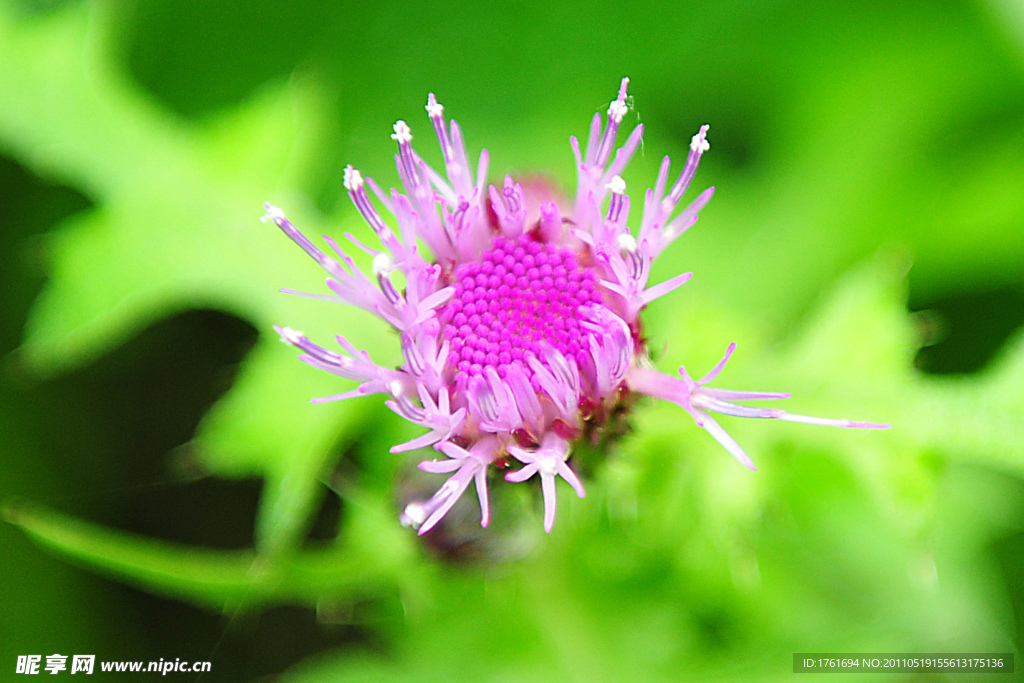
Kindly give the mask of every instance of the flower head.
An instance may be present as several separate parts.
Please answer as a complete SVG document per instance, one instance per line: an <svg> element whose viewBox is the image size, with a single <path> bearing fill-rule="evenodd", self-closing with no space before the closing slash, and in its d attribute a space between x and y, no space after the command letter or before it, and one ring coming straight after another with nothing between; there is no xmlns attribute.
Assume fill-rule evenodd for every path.
<svg viewBox="0 0 1024 683"><path fill-rule="evenodd" d="M506 176L501 186L484 187L489 157L483 150L473 173L458 124L444 121L443 107L430 93L426 109L441 147L444 172L429 167L413 149L411 127L399 120L391 137L397 144L396 165L403 189L385 192L353 167L346 168L344 185L354 205L380 241L380 251L348 238L373 259L368 275L331 238L325 238L333 255L321 250L292 225L281 210L267 203L265 220L273 221L329 274L326 283L339 301L360 307L392 325L398 336L404 362L397 369L381 367L338 335L343 354L327 350L290 328L276 328L284 341L302 351L301 359L314 367L360 382L356 388L314 402L345 399L375 393L388 394L387 407L428 432L391 450L395 452L431 446L448 458L420 463L424 471L451 475L431 499L408 505L401 520L425 533L435 526L473 482L480 501L482 526L490 521L487 472L517 462L523 466L504 475L507 482L521 482L540 474L547 532L553 528L557 477L561 477L583 498L585 488L568 464L574 440L585 430L599 429L633 391L677 403L744 465L753 469L751 459L711 416L710 412L846 427L886 427L876 424L803 417L780 410L741 406L733 402L788 398L788 394L721 390L705 386L722 370L735 345L709 374L695 383L682 367L678 378L652 368L643 339L640 314L649 303L686 283L689 272L652 285L648 282L653 259L694 224L715 189L709 188L678 210L703 154L709 150L706 124L693 138L683 170L669 188L670 159L663 159L655 187L646 191L639 227L629 228L630 200L621 174L640 143L644 127L637 125L620 148L614 149L619 127L627 113L627 79L623 79L617 98L609 106L606 119L595 113L585 150L571 137L578 170L578 188L571 205ZM394 284L398 273L405 287Z"/></svg>

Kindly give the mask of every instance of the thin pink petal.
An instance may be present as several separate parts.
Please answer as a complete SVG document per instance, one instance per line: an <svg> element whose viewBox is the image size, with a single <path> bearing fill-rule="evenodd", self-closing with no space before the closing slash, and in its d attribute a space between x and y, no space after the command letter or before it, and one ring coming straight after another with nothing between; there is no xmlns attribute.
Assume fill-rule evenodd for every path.
<svg viewBox="0 0 1024 683"><path fill-rule="evenodd" d="M724 368L734 352L737 346L736 342L732 342L729 346L721 360L716 364L713 369L695 384L701 386L709 382L713 381Z"/></svg>
<svg viewBox="0 0 1024 683"><path fill-rule="evenodd" d="M537 464L531 463L519 470L507 473L505 476L506 481L517 483L523 482L533 476L538 470Z"/></svg>
<svg viewBox="0 0 1024 683"><path fill-rule="evenodd" d="M584 498L586 494L583 486L578 477L565 462L559 463L558 471L559 475L572 486L579 498Z"/></svg>
<svg viewBox="0 0 1024 683"><path fill-rule="evenodd" d="M550 533L553 527L556 512L557 500L554 476L542 474L542 487L545 511L544 520L544 526L545 532Z"/></svg>
<svg viewBox="0 0 1024 683"><path fill-rule="evenodd" d="M749 469L756 471L757 469L750 458L738 444L709 414L698 409L694 409L694 413L700 416L703 428L710 434L738 460L743 465Z"/></svg>
<svg viewBox="0 0 1024 683"><path fill-rule="evenodd" d="M879 429L889 429L892 425L889 424L853 421L846 419L834 419L822 418L798 415L789 413L785 413L777 418L785 421L816 425L846 428Z"/></svg>
<svg viewBox="0 0 1024 683"><path fill-rule="evenodd" d="M418 464L418 468L423 471L437 474L454 472L462 466L462 461L451 459L447 460L439 460L423 461Z"/></svg>
<svg viewBox="0 0 1024 683"><path fill-rule="evenodd" d="M481 509L481 527L488 527L490 519L489 497L486 479L486 467L481 467L476 473L474 478Z"/></svg>

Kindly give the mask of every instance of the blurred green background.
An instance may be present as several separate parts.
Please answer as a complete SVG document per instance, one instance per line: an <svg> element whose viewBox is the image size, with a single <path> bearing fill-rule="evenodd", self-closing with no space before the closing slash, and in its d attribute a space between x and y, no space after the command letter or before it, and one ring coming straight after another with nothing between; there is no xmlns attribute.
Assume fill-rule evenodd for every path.
<svg viewBox="0 0 1024 683"><path fill-rule="evenodd" d="M868 2L376 3L151 1L97 3L2 0L0 8L0 493L8 523L0 527L0 670L13 671L16 654L96 654L99 660L212 659L211 680L790 680L793 651L1020 652L1024 646L1024 136L1024 6L1017 0ZM389 126L406 118L429 162L439 158L422 106L432 90L465 131L471 154L489 148L492 181L507 171L543 173L571 191L574 181L568 135L585 135L590 115L607 107L623 74L630 76L634 107L626 122L646 124L645 143L626 175L636 211L664 153L680 164L697 126L709 122L711 147L694 186L718 188L699 224L660 259L653 279L693 269L693 281L646 312L658 367L704 374L733 340L740 344L721 386L793 391L792 412L894 423L887 433L864 433L723 419L760 468L748 473L673 405L639 404L630 435L604 456L583 462L588 498L562 497L554 533L542 534L536 491L498 489L494 526L481 534L471 499L425 544L396 523L402 501L440 484L386 449L416 433L374 399L310 407L308 397L340 392L339 383L296 362L270 327L286 323L322 340L341 332L386 365L398 359L396 339L360 313L278 294L280 286L320 292L321 275L302 253L259 219L266 199L283 207L308 234L366 233L343 196L341 170L350 162L388 187L395 184ZM963 676L893 674L890 680L968 680Z"/></svg>

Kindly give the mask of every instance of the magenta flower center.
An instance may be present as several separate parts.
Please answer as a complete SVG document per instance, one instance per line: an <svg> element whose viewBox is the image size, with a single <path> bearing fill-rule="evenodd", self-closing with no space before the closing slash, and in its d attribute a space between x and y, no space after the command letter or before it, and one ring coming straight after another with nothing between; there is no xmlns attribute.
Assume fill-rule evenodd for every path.
<svg viewBox="0 0 1024 683"><path fill-rule="evenodd" d="M484 251L479 261L458 264L453 273L454 297L440 312L445 338L451 343L449 363L455 365L457 381L467 382L490 366L504 379L511 365L519 366L537 391L540 387L528 362L534 357L547 367L541 348L546 344L583 365L588 352L586 339L590 334L580 324L584 317L581 309L602 301L592 269L580 267L572 248L537 241L525 235L515 239L495 238L491 249Z"/></svg>

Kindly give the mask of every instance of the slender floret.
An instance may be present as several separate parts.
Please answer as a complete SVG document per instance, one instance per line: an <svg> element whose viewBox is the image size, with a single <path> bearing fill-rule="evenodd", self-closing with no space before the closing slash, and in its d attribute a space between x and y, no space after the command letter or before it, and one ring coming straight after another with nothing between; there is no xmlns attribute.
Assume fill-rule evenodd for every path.
<svg viewBox="0 0 1024 683"><path fill-rule="evenodd" d="M488 473L518 463L522 466L505 473L504 481L521 483L539 474L546 532L552 530L556 509L556 478L562 478L582 499L585 488L569 465L575 439L600 432L611 417L631 405L630 394L642 394L676 403L747 468L754 469L752 461L710 413L841 427L883 428L889 425L805 417L777 409L748 407L735 402L789 398L787 393L734 391L708 387L725 366L736 344L704 378L694 382L682 367L677 378L654 369L645 346L641 314L647 305L689 281L689 272L649 286L652 261L695 222L715 190L710 187L678 211L708 145L706 124L694 135L683 170L669 189L669 158L664 159L654 188L646 191L639 228L630 229L630 201L622 174L642 140L642 125L636 126L619 149L614 144L631 105L625 78L605 117L595 114L584 151L574 136L570 141L577 162L578 188L569 213L552 191L505 176L501 185L484 188L489 156L481 151L474 178L459 126L444 119L444 108L431 92L425 107L441 149L443 173L428 166L412 147L413 133L407 122L397 121L391 137L399 148L394 160L403 190L386 192L349 165L343 183L356 209L380 241L380 250L345 236L372 260L369 275L329 237L324 238L333 255L316 246L291 224L280 209L267 203L264 221L272 221L327 272L326 284L335 296L313 296L357 306L381 318L395 329L404 360L397 369L384 368L338 335L343 354L323 348L289 327L276 328L284 342L301 350L300 359L317 368L359 382L357 388L312 401L316 403L384 392L389 409L428 432L391 448L394 453L430 447L447 458L422 461L421 470L450 476L431 499L409 503L400 520L423 534L436 526L473 482L480 502L482 527L489 524Z"/></svg>

